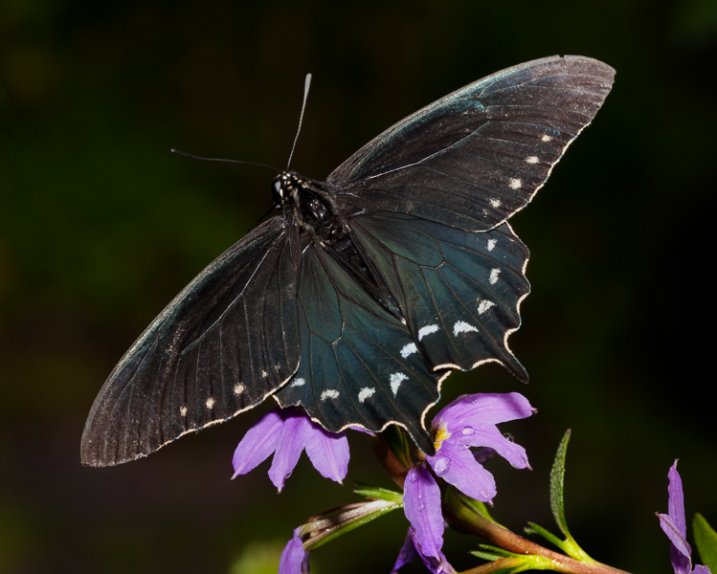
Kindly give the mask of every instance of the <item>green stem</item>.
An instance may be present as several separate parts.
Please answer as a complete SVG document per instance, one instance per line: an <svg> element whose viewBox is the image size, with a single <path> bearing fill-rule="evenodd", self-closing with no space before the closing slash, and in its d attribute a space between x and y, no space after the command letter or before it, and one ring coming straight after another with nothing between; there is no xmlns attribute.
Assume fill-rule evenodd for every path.
<svg viewBox="0 0 717 574"><path fill-rule="evenodd" d="M500 558L492 562L485 564L461 572L458 574L490 574L498 572L503 572L512 568L521 566L522 563L520 558L509 557L511 558Z"/></svg>
<svg viewBox="0 0 717 574"><path fill-rule="evenodd" d="M473 508L469 500L452 488L450 493L445 500L446 519L454 528L481 536L492 544L500 548L519 555L532 555L548 559L551 563L553 571L573 574L630 574L625 571L595 561L585 562L579 561L539 545L478 514ZM468 571L464 574L482 574L499 571L494 566L505 558L497 560L493 563L493 568L485 568L491 565L483 565ZM502 565L505 569L509 564L503 562Z"/></svg>

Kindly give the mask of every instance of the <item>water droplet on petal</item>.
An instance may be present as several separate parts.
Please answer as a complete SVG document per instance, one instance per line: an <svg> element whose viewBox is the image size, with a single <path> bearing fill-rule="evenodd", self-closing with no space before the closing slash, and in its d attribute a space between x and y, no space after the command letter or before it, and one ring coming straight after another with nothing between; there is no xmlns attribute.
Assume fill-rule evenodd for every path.
<svg viewBox="0 0 717 574"><path fill-rule="evenodd" d="M432 465L433 469L437 475L442 476L447 472L450 467L451 463L450 459L444 457L440 457L435 459Z"/></svg>
<svg viewBox="0 0 717 574"><path fill-rule="evenodd" d="M408 474L408 477L411 482L416 482L418 479L418 474L415 472L413 472Z"/></svg>
<svg viewBox="0 0 717 574"><path fill-rule="evenodd" d="M420 504L418 507L418 510L422 512L423 511L425 510L425 506L424 504Z"/></svg>
<svg viewBox="0 0 717 574"><path fill-rule="evenodd" d="M473 434L475 432L473 427L469 425L465 425L462 430L462 434L465 436L469 436Z"/></svg>

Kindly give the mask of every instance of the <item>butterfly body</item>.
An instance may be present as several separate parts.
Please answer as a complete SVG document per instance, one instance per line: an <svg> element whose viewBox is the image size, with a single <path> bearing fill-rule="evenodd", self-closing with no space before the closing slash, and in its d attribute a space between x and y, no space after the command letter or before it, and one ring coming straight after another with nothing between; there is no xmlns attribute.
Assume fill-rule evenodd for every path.
<svg viewBox="0 0 717 574"><path fill-rule="evenodd" d="M614 71L602 62L577 56L556 56L515 66L466 86L399 122L357 151L320 183L289 171L279 174L271 186L274 203L280 213L258 226L208 266L161 313L124 356L101 389L86 423L81 452L83 463L99 466L115 464L147 455L180 436L227 419L272 397L281 406L301 405L311 417L333 432L355 425L378 431L390 424L402 425L428 453L433 447L423 422L428 409L438 401L441 381L452 369L469 370L487 361L497 361L522 380L528 376L508 347L508 336L520 326L519 305L530 289L524 273L529 252L506 221L532 199L568 146L598 111L611 86Z"/></svg>
<svg viewBox="0 0 717 574"><path fill-rule="evenodd" d="M342 209L332 199L337 194L324 182L317 182L304 177L295 172L283 172L272 183L275 206L281 209L287 223L297 225L307 237L309 242L328 252L379 303L399 318L400 312L389 290L381 278L380 273L370 265L351 232L349 220L358 213L352 213L349 204Z"/></svg>

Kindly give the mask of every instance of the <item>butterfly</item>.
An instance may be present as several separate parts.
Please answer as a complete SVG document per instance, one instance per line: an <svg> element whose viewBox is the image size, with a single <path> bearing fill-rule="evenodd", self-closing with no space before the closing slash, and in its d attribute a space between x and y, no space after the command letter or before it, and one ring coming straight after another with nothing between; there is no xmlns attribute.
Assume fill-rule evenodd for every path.
<svg viewBox="0 0 717 574"><path fill-rule="evenodd" d="M529 252L506 221L530 202L568 146L592 120L611 89L615 70L600 61L580 56L553 56L517 65L471 83L403 119L367 143L334 170L325 181L312 180L292 171L281 172L272 183L273 202L280 214L265 220L213 261L179 293L137 339L110 374L91 408L81 442L81 462L93 466L115 465L147 455L182 436L231 418L272 398L282 407L298 405L330 432L356 425L377 432L392 424L403 426L426 453L434 450L423 422L427 412L439 399L441 382L453 370L468 371L487 361L498 362L523 381L528 375L508 346L508 336L520 326L519 302L530 292L525 270Z"/></svg>

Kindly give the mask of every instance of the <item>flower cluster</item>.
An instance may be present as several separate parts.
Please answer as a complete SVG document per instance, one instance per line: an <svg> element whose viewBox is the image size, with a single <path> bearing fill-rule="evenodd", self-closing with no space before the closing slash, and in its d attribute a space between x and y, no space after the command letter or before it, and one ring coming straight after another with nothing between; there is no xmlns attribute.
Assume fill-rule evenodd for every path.
<svg viewBox="0 0 717 574"><path fill-rule="evenodd" d="M551 508L565 539L561 540L537 524L531 524L532 533L542 536L565 553L557 554L511 532L491 519L482 503L491 504L497 492L494 476L482 465L486 453L496 453L517 469L530 468L524 448L505 437L497 428L499 423L530 417L535 411L526 398L517 393L464 395L439 411L433 419L430 429L436 452L428 454L413 447L401 431L385 436L388 447L384 463L404 493L369 487L355 491L366 497L364 501L346 505L310 519L294 531L280 558L279 574L308 574L310 550L333 538L386 513L402 507L408 522L408 531L391 572L396 574L410 562L420 559L431 574L456 574L442 550L446 517L455 525L475 533L491 543L474 554L493 563L479 568L488 572L516 572L530 570L548 570L597 574L628 574L589 558L568 532L565 520L562 483L569 430L561 443L551 475ZM233 459L234 477L247 473L273 455L268 476L279 492L304 451L321 476L340 482L347 476L349 459L348 441L344 433L330 433L309 419L301 408L270 411L248 431L236 448ZM687 532L682 484L675 460L668 473L668 512L657 514L660 526L670 541L670 557L675 574L712 574L708 566L692 563L692 550L686 539Z"/></svg>
<svg viewBox="0 0 717 574"><path fill-rule="evenodd" d="M454 571L442 553L444 526L439 479L452 485L467 495L483 502L492 502L497 490L493 475L477 460L472 448L479 447L490 449L504 458L515 468L529 468L526 450L504 437L497 428L497 424L530 416L534 411L526 398L517 393L502 394L477 394L463 396L438 412L431 426L436 452L432 455L422 455L408 470L404 483L403 507L410 526L403 547L393 568L394 573L416 557L420 557L432 573L448 574ZM349 458L348 446L345 435L330 433L311 421L298 408L270 412L248 431L235 450L233 461L235 477L250 471L274 454L268 477L280 492L304 449L314 466L322 476L340 482L346 476ZM308 554L302 541L300 528L295 530L281 557L280 574L296 574L308 571Z"/></svg>

